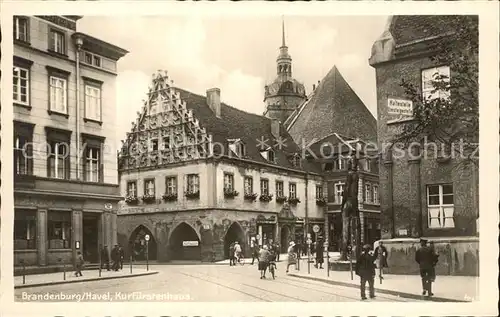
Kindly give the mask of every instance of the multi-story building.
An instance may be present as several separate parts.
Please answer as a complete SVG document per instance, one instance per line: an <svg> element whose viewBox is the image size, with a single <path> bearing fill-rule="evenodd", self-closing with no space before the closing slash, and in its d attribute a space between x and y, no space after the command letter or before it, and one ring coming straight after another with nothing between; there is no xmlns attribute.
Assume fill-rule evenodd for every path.
<svg viewBox="0 0 500 317"><path fill-rule="evenodd" d="M424 237L433 241L440 256L436 269L438 274L478 274L478 230L475 222L478 217L478 172L473 163L466 168L458 168L461 158L451 156L431 155L437 152L428 151L426 155L396 156L396 152L384 151L380 166L380 189L382 212L382 238L388 247L390 270L396 273L418 273L418 267L414 260L414 253L418 245L418 239ZM393 142L402 125L409 120L413 120L413 103L401 85L402 79L414 85L422 93L423 97L432 96L434 88L431 80L437 73L446 75L453 82L454 75L449 65L438 64L431 57L440 51L436 43L457 31L453 28L455 16L393 16L390 20L384 33L373 45L370 63L376 70L378 105L378 140L380 149L388 149L387 145Z"/></svg>
<svg viewBox="0 0 500 317"><path fill-rule="evenodd" d="M76 25L81 16L14 16L14 35L13 97L14 119L14 265L49 266L73 262L77 251L81 251L87 262L98 262L99 246L112 247L116 242L116 220L117 204L122 198L119 191L115 145L116 117L115 82L117 74L117 63L128 51L77 31Z"/></svg>
<svg viewBox="0 0 500 317"><path fill-rule="evenodd" d="M144 259L145 253L146 235L150 235L148 258L163 261L186 259L208 261L226 258L230 243L238 241L248 255L250 241L253 237L262 245L270 240L279 241L284 251L290 240L300 240L304 235L304 229L316 223L323 225L323 208L316 205L315 193L323 181L315 166L301 159L301 151L278 121L239 110L221 102L221 90L209 89L205 97L172 86L165 72L154 75L146 103L124 144L120 158L119 172L122 195L127 197L120 207L118 220L119 240L136 259Z"/></svg>

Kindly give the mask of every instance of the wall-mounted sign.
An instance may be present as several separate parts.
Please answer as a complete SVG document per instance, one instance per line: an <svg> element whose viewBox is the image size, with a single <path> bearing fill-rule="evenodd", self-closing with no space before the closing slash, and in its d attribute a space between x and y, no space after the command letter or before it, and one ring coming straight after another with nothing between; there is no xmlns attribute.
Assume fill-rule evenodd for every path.
<svg viewBox="0 0 500 317"><path fill-rule="evenodd" d="M203 229L205 230L209 230L210 229L210 225L208 224L203 224Z"/></svg>
<svg viewBox="0 0 500 317"><path fill-rule="evenodd" d="M150 238L149 234L146 234L145 236L145 240L148 241L150 240Z"/></svg>
<svg viewBox="0 0 500 317"><path fill-rule="evenodd" d="M313 231L314 233L318 233L320 231L320 227L318 225L314 225L313 227Z"/></svg>
<svg viewBox="0 0 500 317"><path fill-rule="evenodd" d="M75 241L75 249L78 249L76 250L80 249L80 241Z"/></svg>
<svg viewBox="0 0 500 317"><path fill-rule="evenodd" d="M113 208L113 207L111 203L108 203L104 204L104 209L107 210L112 210Z"/></svg>
<svg viewBox="0 0 500 317"><path fill-rule="evenodd" d="M186 247L198 246L199 244L199 242L197 241L183 241L183 246Z"/></svg>
<svg viewBox="0 0 500 317"><path fill-rule="evenodd" d="M388 113L393 115L404 116L412 117L413 115L413 102L410 100L395 99L389 98L388 101Z"/></svg>
<svg viewBox="0 0 500 317"><path fill-rule="evenodd" d="M398 232L399 235L402 236L407 236L408 234L408 230L406 229L399 229Z"/></svg>

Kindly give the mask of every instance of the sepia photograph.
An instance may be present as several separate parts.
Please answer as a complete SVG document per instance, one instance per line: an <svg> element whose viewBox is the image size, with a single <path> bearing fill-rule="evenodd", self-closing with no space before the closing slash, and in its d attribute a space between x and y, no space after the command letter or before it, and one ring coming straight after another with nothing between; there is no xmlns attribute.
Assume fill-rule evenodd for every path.
<svg viewBox="0 0 500 317"><path fill-rule="evenodd" d="M376 304L411 303L422 307L439 303L477 303L488 294L480 293L480 172L479 168L480 116L480 14L412 14L328 15L294 14L276 10L264 15L207 14L101 15L12 15L12 47L12 116L8 143L2 142L2 159L12 145L12 206L7 206L2 190L2 224L12 226L10 242L2 235L2 258L12 256L12 285L3 284L3 289L13 293L13 302L40 303L120 302L125 303L270 303L343 302ZM2 113L2 134L6 130Z"/></svg>

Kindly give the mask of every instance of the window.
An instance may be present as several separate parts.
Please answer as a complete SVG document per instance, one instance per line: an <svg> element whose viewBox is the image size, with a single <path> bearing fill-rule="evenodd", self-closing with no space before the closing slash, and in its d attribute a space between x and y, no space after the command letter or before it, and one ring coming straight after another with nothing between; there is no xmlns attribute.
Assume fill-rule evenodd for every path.
<svg viewBox="0 0 500 317"><path fill-rule="evenodd" d="M276 181L276 196L279 197L283 197L284 195L284 186L282 181Z"/></svg>
<svg viewBox="0 0 500 317"><path fill-rule="evenodd" d="M453 184L444 184L442 185L428 185L427 188L428 214L428 222L429 228L454 228L454 209Z"/></svg>
<svg viewBox="0 0 500 317"><path fill-rule="evenodd" d="M146 179L144 183L144 195L155 196L155 179Z"/></svg>
<svg viewBox="0 0 500 317"><path fill-rule="evenodd" d="M450 68L447 66L438 67L427 69L422 70L422 95L424 99L429 100L440 98L445 98L445 99L449 98L449 91L444 91L442 90L438 91L434 91L435 89L433 82L440 80L444 81L449 83L450 79ZM438 80L438 76L445 76L448 78L439 79Z"/></svg>
<svg viewBox="0 0 500 317"><path fill-rule="evenodd" d="M66 38L65 33L55 30L50 30L50 35L49 48L50 50L60 54L65 54L66 52Z"/></svg>
<svg viewBox="0 0 500 317"><path fill-rule="evenodd" d="M85 154L85 158L84 169L85 180L91 182L97 182L101 181L101 176L100 178L101 172L100 166L101 158L101 152L99 148L92 148L88 147L90 148L86 148Z"/></svg>
<svg viewBox="0 0 500 317"><path fill-rule="evenodd" d="M237 155L238 157L242 157L246 155L246 151L245 144L239 139L235 139L237 140L228 140L229 146L229 148L233 154Z"/></svg>
<svg viewBox="0 0 500 317"><path fill-rule="evenodd" d="M366 159L365 162L365 171L366 171L370 172L371 170L371 161L370 159Z"/></svg>
<svg viewBox="0 0 500 317"><path fill-rule="evenodd" d="M151 139L150 142L150 151L158 151L159 145L158 139Z"/></svg>
<svg viewBox="0 0 500 317"><path fill-rule="evenodd" d="M25 105L29 105L29 99L30 87L29 88L30 81L29 74L29 69L15 66L13 68L13 102L18 103Z"/></svg>
<svg viewBox="0 0 500 317"><path fill-rule="evenodd" d="M101 88L93 85L89 85L85 84L85 115L86 119L92 119L90 120L100 121L102 120L101 115Z"/></svg>
<svg viewBox="0 0 500 317"><path fill-rule="evenodd" d="M323 186L321 185L316 185L316 199L319 199L323 198Z"/></svg>
<svg viewBox="0 0 500 317"><path fill-rule="evenodd" d="M48 216L48 229L49 249L71 249L71 211L49 211Z"/></svg>
<svg viewBox="0 0 500 317"><path fill-rule="evenodd" d="M191 174L187 175L187 192L190 193L195 193L200 191L200 189L199 184L200 186L199 180L199 176L196 174Z"/></svg>
<svg viewBox="0 0 500 317"><path fill-rule="evenodd" d="M251 177L246 176L244 179L244 194L246 195L253 194L253 178Z"/></svg>
<svg viewBox="0 0 500 317"><path fill-rule="evenodd" d="M342 202L342 198L344 190L345 184L341 182L335 184L335 201L337 204L341 204Z"/></svg>
<svg viewBox="0 0 500 317"><path fill-rule="evenodd" d="M15 135L14 140L14 171L15 175L31 175L33 171L32 172L33 166L32 150L31 141L32 136L19 135Z"/></svg>
<svg viewBox="0 0 500 317"><path fill-rule="evenodd" d="M137 185L136 181L130 181L128 182L127 183L127 196L132 197L137 197Z"/></svg>
<svg viewBox="0 0 500 317"><path fill-rule="evenodd" d="M166 194L169 195L177 195L177 177L173 176L171 177L167 177L166 180Z"/></svg>
<svg viewBox="0 0 500 317"><path fill-rule="evenodd" d="M341 155L336 159L335 163L337 171L338 170L342 170L346 168L345 164L345 160L343 156Z"/></svg>
<svg viewBox="0 0 500 317"><path fill-rule="evenodd" d="M101 58L98 56L94 56L93 59L93 64L97 67L101 67Z"/></svg>
<svg viewBox="0 0 500 317"><path fill-rule="evenodd" d="M85 63L90 64L92 64L92 56L93 58L92 54L88 53L85 53Z"/></svg>
<svg viewBox="0 0 500 317"><path fill-rule="evenodd" d="M379 203L379 198L378 185L373 185L373 203L375 204L379 204L380 202Z"/></svg>
<svg viewBox="0 0 500 317"><path fill-rule="evenodd" d="M36 223L37 219L36 215L36 211L28 210L15 210L14 217L14 250L25 249L37 249L36 242Z"/></svg>
<svg viewBox="0 0 500 317"><path fill-rule="evenodd" d="M67 79L61 78L54 76L50 76L50 109L51 111L60 113L67 114Z"/></svg>
<svg viewBox="0 0 500 317"><path fill-rule="evenodd" d="M50 150L48 161L48 177L64 179L70 179L69 150L69 144L65 142L52 141L49 142Z"/></svg>
<svg viewBox="0 0 500 317"><path fill-rule="evenodd" d="M324 166L324 171L332 171L334 168L334 164L332 163L325 163Z"/></svg>
<svg viewBox="0 0 500 317"><path fill-rule="evenodd" d="M301 162L300 155L294 155L292 159L292 165L296 167L300 167L301 166Z"/></svg>
<svg viewBox="0 0 500 317"><path fill-rule="evenodd" d="M296 184L294 183L289 183L289 198L292 199L297 197L297 195Z"/></svg>
<svg viewBox="0 0 500 317"><path fill-rule="evenodd" d="M224 191L233 191L234 189L234 175L229 173L224 173Z"/></svg>
<svg viewBox="0 0 500 317"><path fill-rule="evenodd" d="M171 145L170 141L170 137L168 136L162 138L163 149L166 150L166 149L170 149Z"/></svg>
<svg viewBox="0 0 500 317"><path fill-rule="evenodd" d="M268 150L262 151L260 153L262 157L271 162L275 162L275 154L273 150L269 149Z"/></svg>
<svg viewBox="0 0 500 317"><path fill-rule="evenodd" d="M260 182L261 191L261 195L269 195L269 180L265 179L261 179Z"/></svg>
<svg viewBox="0 0 500 317"><path fill-rule="evenodd" d="M13 36L14 40L22 41L24 42L28 42L29 40L29 31L28 18L14 16L13 23Z"/></svg>
<svg viewBox="0 0 500 317"><path fill-rule="evenodd" d="M370 183L366 183L365 186L365 201L368 203L372 202L372 194L371 185Z"/></svg>

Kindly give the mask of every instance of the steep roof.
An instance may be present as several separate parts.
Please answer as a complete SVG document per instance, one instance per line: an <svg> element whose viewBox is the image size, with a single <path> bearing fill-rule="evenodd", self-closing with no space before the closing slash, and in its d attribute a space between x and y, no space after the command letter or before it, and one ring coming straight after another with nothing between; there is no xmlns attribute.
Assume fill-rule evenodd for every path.
<svg viewBox="0 0 500 317"><path fill-rule="evenodd" d="M377 135L376 120L360 99L342 76L335 65L323 79L308 100L293 114L293 118L287 120L286 125L288 131L297 142L304 139L306 144L316 139L321 139L330 134L336 133L353 138L361 138L368 141L376 141Z"/></svg>
<svg viewBox="0 0 500 317"><path fill-rule="evenodd" d="M188 91L183 89L175 88L180 94L182 100L186 102L186 108L192 111L194 116L199 120L200 126L206 129L207 133L211 134L214 142L218 142L226 146L228 139L240 139L245 145L246 149L247 159L258 162L265 163L270 163L261 156L259 143L258 140L270 140L266 143L274 149L276 165L295 170L300 170L312 172L320 172L319 167L302 159L302 168L294 166L291 161L291 156L295 153L301 153L301 148L297 145L283 126L281 126L280 133L281 138L286 140L286 146L281 149L275 147L274 137L271 132L271 126L272 120L263 116L246 112L230 106L221 102L221 117L217 118L215 114L208 105L206 97Z"/></svg>
<svg viewBox="0 0 500 317"><path fill-rule="evenodd" d="M391 22L390 29L389 29L393 37L396 44L400 45L437 36L443 35L451 31L455 31L449 26L453 25L458 16L450 15L399 15L393 17Z"/></svg>

